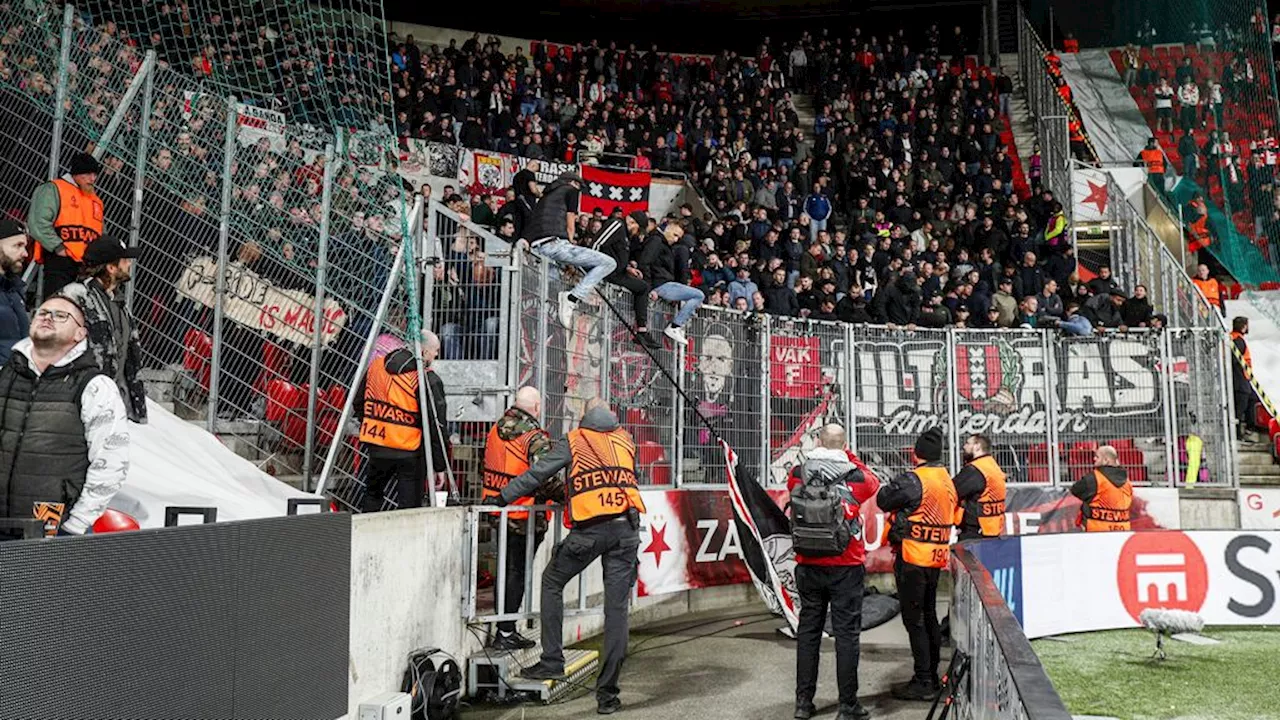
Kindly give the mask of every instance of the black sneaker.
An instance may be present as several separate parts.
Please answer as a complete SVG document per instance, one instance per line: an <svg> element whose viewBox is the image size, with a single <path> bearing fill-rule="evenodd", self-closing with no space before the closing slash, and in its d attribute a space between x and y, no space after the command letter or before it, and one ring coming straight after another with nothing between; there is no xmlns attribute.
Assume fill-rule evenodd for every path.
<svg viewBox="0 0 1280 720"><path fill-rule="evenodd" d="M499 632L491 639L490 648L496 650L506 652L511 652L528 649L534 647L537 643L530 639L524 637L518 633L514 632L507 634Z"/></svg>
<svg viewBox="0 0 1280 720"><path fill-rule="evenodd" d="M795 720L810 720L816 710L813 704L797 704L794 716Z"/></svg>
<svg viewBox="0 0 1280 720"><path fill-rule="evenodd" d="M935 698L937 691L931 684L914 679L909 682L904 684L898 685L892 688L891 694L895 699L909 701L922 701L926 702L931 701Z"/></svg>
<svg viewBox="0 0 1280 720"><path fill-rule="evenodd" d="M638 332L636 335L638 343L651 350L662 350L664 346L647 332Z"/></svg>
<svg viewBox="0 0 1280 720"><path fill-rule="evenodd" d="M838 715L836 720L867 720L870 716L870 712L859 703L855 703L852 707L845 706L840 708Z"/></svg>
<svg viewBox="0 0 1280 720"><path fill-rule="evenodd" d="M556 670L549 667L540 662L540 663L525 668L519 673L520 677L525 679L542 681L547 680L565 680L567 677L562 669Z"/></svg>
<svg viewBox="0 0 1280 720"><path fill-rule="evenodd" d="M598 701L597 713L601 715L610 715L616 713L622 708L622 704L619 698L615 697L610 699Z"/></svg>

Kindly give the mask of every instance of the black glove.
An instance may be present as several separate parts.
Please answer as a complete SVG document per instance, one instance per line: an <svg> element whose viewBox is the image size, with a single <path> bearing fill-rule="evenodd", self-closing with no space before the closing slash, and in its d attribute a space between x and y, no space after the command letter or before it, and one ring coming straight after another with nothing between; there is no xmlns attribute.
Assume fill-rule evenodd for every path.
<svg viewBox="0 0 1280 720"><path fill-rule="evenodd" d="M501 492L493 500L493 504L499 507L504 507L509 504Z"/></svg>

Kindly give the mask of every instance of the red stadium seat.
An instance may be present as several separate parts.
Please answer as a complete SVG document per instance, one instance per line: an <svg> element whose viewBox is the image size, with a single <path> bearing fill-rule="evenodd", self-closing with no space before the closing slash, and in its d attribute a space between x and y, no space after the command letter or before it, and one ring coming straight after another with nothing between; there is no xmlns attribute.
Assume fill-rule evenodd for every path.
<svg viewBox="0 0 1280 720"><path fill-rule="evenodd" d="M192 327L184 334L184 341L183 368L203 390L208 391L210 378L212 349L212 340L210 335Z"/></svg>
<svg viewBox="0 0 1280 720"><path fill-rule="evenodd" d="M1255 416L1254 421L1256 426L1260 428L1269 428L1273 419L1262 404L1260 403L1255 406Z"/></svg>

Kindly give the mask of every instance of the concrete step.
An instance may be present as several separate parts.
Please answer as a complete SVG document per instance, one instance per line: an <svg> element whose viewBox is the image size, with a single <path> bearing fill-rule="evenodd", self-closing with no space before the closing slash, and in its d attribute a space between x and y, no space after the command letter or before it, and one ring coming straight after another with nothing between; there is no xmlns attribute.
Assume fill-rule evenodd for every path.
<svg viewBox="0 0 1280 720"><path fill-rule="evenodd" d="M1247 474L1246 470L1242 469L1239 483L1241 487L1280 487L1280 474L1276 475L1259 475Z"/></svg>
<svg viewBox="0 0 1280 720"><path fill-rule="evenodd" d="M1238 464L1242 472L1246 472L1246 469L1257 469L1260 474L1272 474L1273 469L1275 474L1280 474L1280 465L1276 464L1270 453L1255 451L1244 451L1242 450L1238 452Z"/></svg>

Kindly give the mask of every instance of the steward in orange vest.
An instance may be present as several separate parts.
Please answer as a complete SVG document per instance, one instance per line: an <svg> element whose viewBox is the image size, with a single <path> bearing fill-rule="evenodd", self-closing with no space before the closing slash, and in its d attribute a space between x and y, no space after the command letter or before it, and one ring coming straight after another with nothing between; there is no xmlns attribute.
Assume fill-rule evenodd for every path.
<svg viewBox="0 0 1280 720"><path fill-rule="evenodd" d="M77 279L84 253L90 243L102 236L104 225L104 205L93 188L102 167L91 155L81 153L73 157L70 168L71 182L60 178L39 186L33 194L29 214L29 232L36 241L33 254L34 260L43 266L44 283L42 300Z"/></svg>
<svg viewBox="0 0 1280 720"><path fill-rule="evenodd" d="M424 420L419 405L419 374L413 352L403 346L373 361L355 397L354 414L360 422L359 439L369 457L366 490L362 503L363 512L374 512L384 509L385 500L393 499L397 508L422 507L427 471L423 445ZM433 469L438 477L445 471L448 459L442 419L448 414L444 388L438 376L428 367L438 354L440 345L437 337L431 332L423 332L422 361L429 388L426 394L429 403L425 425L431 433L429 441Z"/></svg>
<svg viewBox="0 0 1280 720"><path fill-rule="evenodd" d="M967 438L964 447L965 465L953 479L962 513L962 518L958 524L960 540L990 537L998 537L1003 534L1006 508L1006 476L990 453L991 447L989 439L978 433Z"/></svg>
<svg viewBox="0 0 1280 720"><path fill-rule="evenodd" d="M1210 276L1210 270L1206 264L1198 264L1196 275L1192 281L1204 296L1208 304L1219 311L1223 312L1223 304L1222 300L1223 290L1221 282L1217 279Z"/></svg>
<svg viewBox="0 0 1280 720"><path fill-rule="evenodd" d="M1249 331L1249 322L1247 317L1239 316L1233 318L1230 336L1233 349L1232 377L1234 404L1237 415L1237 434L1239 439L1248 439L1248 433L1255 429L1256 413L1254 406L1259 402L1254 387L1251 353L1245 338Z"/></svg>
<svg viewBox="0 0 1280 720"><path fill-rule="evenodd" d="M940 573L948 564L953 527L960 518L956 489L946 468L941 464L945 439L941 430L934 427L917 438L914 449L915 468L900 475L878 492L877 503L881 510L895 514L888 537L895 550L895 576L904 626L910 639L914 664L913 677L909 682L891 689L897 699L926 701L933 699L939 687L937 672L941 642L940 628L936 611L937 588Z"/></svg>
<svg viewBox="0 0 1280 720"><path fill-rule="evenodd" d="M1163 192L1164 188L1165 160L1163 152L1158 147L1156 138L1152 137L1148 141L1147 145L1138 155L1135 164L1140 163L1147 171L1149 183L1158 191Z"/></svg>
<svg viewBox="0 0 1280 720"><path fill-rule="evenodd" d="M1104 445L1096 449L1094 459L1095 467L1092 473L1075 482L1070 489L1071 493L1082 501L1080 524L1086 532L1127 531L1131 529L1131 513L1133 490L1125 471L1118 463L1118 454L1114 447Z"/></svg>
<svg viewBox="0 0 1280 720"><path fill-rule="evenodd" d="M1196 252L1211 246L1213 238L1208 223L1207 206L1204 199L1200 194L1196 194L1188 204L1187 222L1188 246L1188 252Z"/></svg>
<svg viewBox="0 0 1280 720"><path fill-rule="evenodd" d="M546 431L539 426L540 394L535 387L523 387L516 394L515 402L491 429L486 440L482 481L482 503L495 504L501 493L513 479L526 472L533 463L551 448L551 440ZM526 564L537 551L547 528L548 512L537 513L532 527L533 537L529 538L530 527L528 511L514 511L507 514L503 593L503 603L497 614L521 613L527 575ZM536 643L519 635L514 621L499 621L497 631L490 639L490 648L502 651L515 651L533 647ZM512 504L526 506L537 504L532 496L516 498ZM497 521L501 516L492 514L491 519Z"/></svg>
<svg viewBox="0 0 1280 720"><path fill-rule="evenodd" d="M1078 53L1080 48L1079 42L1073 35L1069 34L1063 40L1064 53Z"/></svg>
<svg viewBox="0 0 1280 720"><path fill-rule="evenodd" d="M507 484L495 500L501 506L538 492L553 497L557 488L538 489L563 470L568 470L562 489L570 533L556 549L543 575L541 600L543 653L539 662L522 670L521 677L533 680L564 679L565 666L563 647L563 588L598 558L602 558L604 586L604 646L596 690L599 713L608 715L620 709L618 681L628 642L628 602L636 579L640 516L646 510L640 494L636 465L636 444L603 400L596 398L588 403L579 427L557 442L526 471Z"/></svg>

